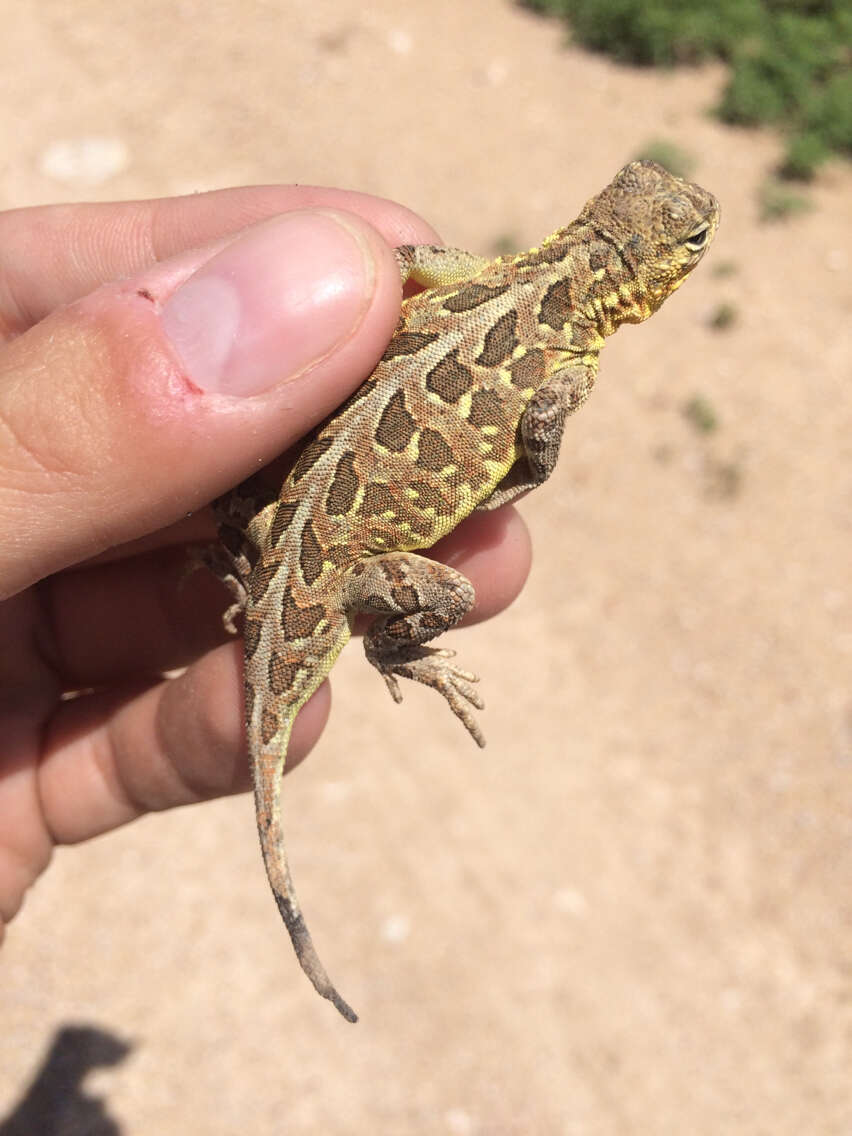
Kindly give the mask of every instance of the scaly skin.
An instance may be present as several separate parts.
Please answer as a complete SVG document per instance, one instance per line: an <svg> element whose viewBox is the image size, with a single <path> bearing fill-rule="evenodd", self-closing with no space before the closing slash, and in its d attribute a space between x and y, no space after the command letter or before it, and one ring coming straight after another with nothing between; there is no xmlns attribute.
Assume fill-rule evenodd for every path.
<svg viewBox="0 0 852 1136"><path fill-rule="evenodd" d="M282 832L280 786L292 722L333 665L360 611L376 616L365 638L365 652L399 702L399 676L437 688L480 746L485 741L470 708L482 708L472 675L450 663L451 654L425 645L459 621L474 603L473 587L459 572L413 553L432 546L475 509L493 508L514 500L547 479L555 466L565 422L591 392L604 339L625 322L640 322L656 311L701 259L717 228L719 208L711 194L645 161L631 163L568 225L528 252L489 261L454 249L410 245L397 250L403 279L412 278L427 289L404 301L398 328L375 371L340 410L308 440L276 497L247 482L216 502L221 542L209 564L230 586L236 601L225 617L229 628L237 611L244 613L246 719L261 847L271 888L301 964L316 988L351 1022L357 1017L336 991L316 954L290 879Z"/></svg>

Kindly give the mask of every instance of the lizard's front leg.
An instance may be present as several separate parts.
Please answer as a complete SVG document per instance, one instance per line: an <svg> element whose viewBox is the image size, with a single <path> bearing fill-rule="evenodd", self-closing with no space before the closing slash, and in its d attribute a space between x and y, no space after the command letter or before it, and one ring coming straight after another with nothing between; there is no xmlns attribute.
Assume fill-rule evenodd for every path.
<svg viewBox="0 0 852 1136"><path fill-rule="evenodd" d="M556 466L567 418L581 406L591 391L596 373L594 367L576 364L555 372L533 395L520 420L520 436L523 454L489 497L477 507L481 510L491 510L512 502L547 480Z"/></svg>
<svg viewBox="0 0 852 1136"><path fill-rule="evenodd" d="M474 588L465 577L450 567L416 554L395 552L375 556L359 562L350 569L344 588L345 605L350 612L366 612L378 615L365 636L365 654L382 675L395 702L402 701L397 677L405 677L432 687L445 697L451 708L480 746L485 744L484 736L469 707L482 709L484 704L471 685L479 680L476 676L453 665L450 661L455 652L425 646L427 642L459 622L474 603Z"/></svg>
<svg viewBox="0 0 852 1136"><path fill-rule="evenodd" d="M428 288L438 287L464 282L476 276L491 263L488 258L479 256L457 248L431 245L404 245L396 248L395 253L403 284L410 279Z"/></svg>

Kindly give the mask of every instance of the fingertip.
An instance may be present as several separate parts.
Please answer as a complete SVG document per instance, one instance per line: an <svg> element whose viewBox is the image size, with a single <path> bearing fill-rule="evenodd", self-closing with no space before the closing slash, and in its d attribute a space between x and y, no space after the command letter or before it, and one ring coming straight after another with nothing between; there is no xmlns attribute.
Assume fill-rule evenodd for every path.
<svg viewBox="0 0 852 1136"><path fill-rule="evenodd" d="M390 304L388 335L392 329L399 301L399 275L388 248L371 226L357 217L328 209L292 211L249 229L204 262L165 299L160 314L161 324L193 383L201 390L243 398L263 393L282 383L288 383L344 345L356 332L374 303L382 306L388 277L396 289Z"/></svg>

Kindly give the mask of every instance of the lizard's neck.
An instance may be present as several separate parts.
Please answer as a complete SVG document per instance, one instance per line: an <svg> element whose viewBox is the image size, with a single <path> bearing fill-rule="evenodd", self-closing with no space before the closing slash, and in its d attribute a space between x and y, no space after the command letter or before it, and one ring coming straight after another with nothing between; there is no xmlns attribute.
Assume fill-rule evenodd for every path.
<svg viewBox="0 0 852 1136"><path fill-rule="evenodd" d="M638 323L648 318L660 305L664 296L658 298L650 293L638 276L638 266L631 255L631 248L621 245L610 234L586 224L584 246L588 256L589 289L586 302L583 306L584 313L596 326L602 338L612 335L622 323Z"/></svg>
<svg viewBox="0 0 852 1136"><path fill-rule="evenodd" d="M585 306L585 314L596 326L602 338L612 335L622 323L641 323L657 310L659 303L653 303L649 297L640 293L634 282L618 284L611 282L609 287L604 287L592 294Z"/></svg>
<svg viewBox="0 0 852 1136"><path fill-rule="evenodd" d="M586 221L580 220L552 234L536 252L536 264L545 259L551 263L562 261L563 274L574 282L574 326L585 325L588 331L589 346L600 348L605 338L614 333L622 323L638 323L649 317L660 306L668 291L657 296L648 291L637 275L638 267L630 247L621 245L612 235Z"/></svg>

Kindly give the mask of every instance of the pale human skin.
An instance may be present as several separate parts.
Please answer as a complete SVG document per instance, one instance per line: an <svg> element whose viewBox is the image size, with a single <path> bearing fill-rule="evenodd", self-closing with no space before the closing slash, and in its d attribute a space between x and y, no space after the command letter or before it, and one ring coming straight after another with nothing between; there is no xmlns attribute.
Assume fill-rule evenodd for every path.
<svg viewBox="0 0 852 1136"><path fill-rule="evenodd" d="M363 380L379 358L397 322L401 289L392 245L436 242L434 230L402 206L364 195L309 187L263 187L147 202L47 207L0 213L0 746L0 936L57 845L81 842L150 812L244 790L250 786L242 719L241 646L226 635L220 620L228 599L214 578L201 571L186 580L187 544L215 535L205 503L287 449ZM525 526L511 508L470 518L431 552L461 570L477 588L475 619L485 619L512 601L526 578L531 553ZM287 758L290 769L314 746L329 712L326 684L299 714ZM248 806L245 839L255 839Z"/></svg>

